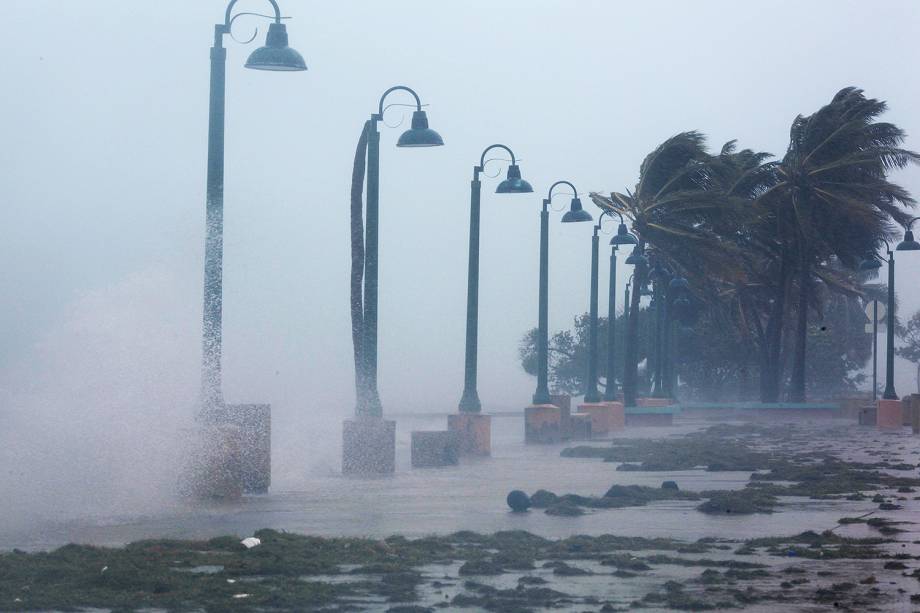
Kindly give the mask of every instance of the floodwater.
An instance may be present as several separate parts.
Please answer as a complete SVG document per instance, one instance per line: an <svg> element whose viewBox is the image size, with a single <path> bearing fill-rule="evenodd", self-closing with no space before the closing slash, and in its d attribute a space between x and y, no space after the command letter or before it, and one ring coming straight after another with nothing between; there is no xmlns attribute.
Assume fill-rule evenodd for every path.
<svg viewBox="0 0 920 613"><path fill-rule="evenodd" d="M871 501L842 501L788 500L777 513L740 516L713 516L695 511L696 501L667 501L643 507L601 510L576 517L553 517L537 510L524 514L510 513L504 499L512 488L532 493L538 489L601 496L613 483L658 486L665 480L674 480L685 490L738 489L746 485L751 472L707 472L703 470L668 472L616 472L616 465L595 459L561 458L559 453L566 445L524 446L522 415L493 417L493 456L486 459L464 459L460 466L434 469L409 469L409 437L412 430L444 429L445 416L397 416L397 473L390 477L368 479L346 478L336 474L304 474L301 479L284 478L268 495L249 497L238 503L195 507L182 505L147 516L109 516L101 514L61 523L39 523L24 530L10 531L0 524L0 551L15 548L27 550L51 549L71 542L113 546L145 538L203 538L227 534L246 536L263 527L321 536L417 536L466 530L488 533L503 530L525 530L546 537L611 533L624 536L669 537L693 541L706 536L736 539L793 534L808 530L823 531L837 526L837 519L878 510ZM631 428L623 435L631 438L658 437L687 433L711 423L681 419L671 428ZM854 433L866 446L889 450L895 439L882 437L873 429L854 429ZM919 438L906 435L897 437L906 454L920 450Z"/></svg>

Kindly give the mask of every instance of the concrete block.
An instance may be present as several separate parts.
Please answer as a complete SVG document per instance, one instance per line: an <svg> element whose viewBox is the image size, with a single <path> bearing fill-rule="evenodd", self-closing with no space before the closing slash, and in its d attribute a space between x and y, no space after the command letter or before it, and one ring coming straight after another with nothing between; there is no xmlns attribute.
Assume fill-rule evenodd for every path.
<svg viewBox="0 0 920 613"><path fill-rule="evenodd" d="M578 406L579 412L590 416L591 420L591 431L592 437L602 436L607 434L611 431L612 415L612 410L610 405L606 403L585 403Z"/></svg>
<svg viewBox="0 0 920 613"><path fill-rule="evenodd" d="M411 436L411 465L416 468L440 467L456 465L459 463L459 440L456 432L446 431L412 431Z"/></svg>
<svg viewBox="0 0 920 613"><path fill-rule="evenodd" d="M877 415L876 424L879 429L896 429L902 427L903 418L902 415L902 404L900 400L891 400L879 399L877 405Z"/></svg>
<svg viewBox="0 0 920 613"><path fill-rule="evenodd" d="M911 395L906 396L902 397L901 401L902 405L902 426L911 426Z"/></svg>
<svg viewBox="0 0 920 613"><path fill-rule="evenodd" d="M866 426L875 426L877 421L877 409L876 405L866 405L861 407L858 418L858 424Z"/></svg>
<svg viewBox="0 0 920 613"><path fill-rule="evenodd" d="M567 394L551 394L551 403L561 409L561 436L563 441L571 439L571 396Z"/></svg>
<svg viewBox="0 0 920 613"><path fill-rule="evenodd" d="M548 444L561 442L563 436L562 409L554 404L547 405L532 405L525 408L525 443L532 444Z"/></svg>
<svg viewBox="0 0 920 613"><path fill-rule="evenodd" d="M343 460L342 469L344 475L361 475L392 474L395 470L395 421L374 417L360 417L343 421Z"/></svg>
<svg viewBox="0 0 920 613"><path fill-rule="evenodd" d="M225 406L225 422L240 428L241 440L241 463L243 490L245 494L266 494L271 486L271 406L267 404L238 404Z"/></svg>
<svg viewBox="0 0 920 613"><path fill-rule="evenodd" d="M462 412L448 416L448 430L456 432L459 438L460 455L489 456L491 452L491 416L478 413L466 413Z"/></svg>
<svg viewBox="0 0 920 613"><path fill-rule="evenodd" d="M626 421L625 408L623 403L619 401L607 401L603 403L610 407L609 420L609 426L610 430L622 430L626 425Z"/></svg>
<svg viewBox="0 0 920 613"><path fill-rule="evenodd" d="M180 477L180 494L194 499L230 501L241 499L243 494L243 484L241 454L241 432L239 427L232 425L206 425L186 431L185 452L183 471Z"/></svg>
<svg viewBox="0 0 920 613"><path fill-rule="evenodd" d="M583 413L573 413L570 418L570 430L571 440L590 440L592 436L592 420L590 415Z"/></svg>
<svg viewBox="0 0 920 613"><path fill-rule="evenodd" d="M867 400L866 398L853 397L846 397L838 399L839 411L839 417L849 419L858 420L859 414L862 407L866 404Z"/></svg>

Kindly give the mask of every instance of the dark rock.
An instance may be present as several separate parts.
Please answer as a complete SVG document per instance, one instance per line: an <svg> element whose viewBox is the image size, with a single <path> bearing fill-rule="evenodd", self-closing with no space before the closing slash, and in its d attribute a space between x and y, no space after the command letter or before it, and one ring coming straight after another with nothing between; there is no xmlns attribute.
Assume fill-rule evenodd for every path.
<svg viewBox="0 0 920 613"><path fill-rule="evenodd" d="M661 486L661 489L666 490L670 490L679 491L679 487L677 482L668 480L670 481L664 481Z"/></svg>
<svg viewBox="0 0 920 613"><path fill-rule="evenodd" d="M546 508L558 502L558 496L553 492L542 489L540 489L533 494L530 499L532 506L536 508Z"/></svg>
<svg viewBox="0 0 920 613"><path fill-rule="evenodd" d="M508 495L506 500L509 507L515 512L526 512L531 507L532 502L526 493L520 490L513 490Z"/></svg>
<svg viewBox="0 0 920 613"><path fill-rule="evenodd" d="M504 573L503 568L497 564L489 560L471 560L464 563L458 570L458 574L462 576L477 575L499 575Z"/></svg>
<svg viewBox="0 0 920 613"><path fill-rule="evenodd" d="M584 514L584 512L581 508L570 503L562 502L548 507L545 512L546 514L556 516L579 516Z"/></svg>

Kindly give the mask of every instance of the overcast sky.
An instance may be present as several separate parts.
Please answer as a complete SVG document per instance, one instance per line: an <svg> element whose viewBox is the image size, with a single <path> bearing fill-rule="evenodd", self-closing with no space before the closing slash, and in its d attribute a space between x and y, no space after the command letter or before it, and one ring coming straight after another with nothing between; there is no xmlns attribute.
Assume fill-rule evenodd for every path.
<svg viewBox="0 0 920 613"><path fill-rule="evenodd" d="M280 0L292 43L309 65L308 73L265 73L242 68L252 48L228 40L224 306L226 399L272 402L280 412L346 417L354 405L348 293L348 189L356 139L384 89L399 83L416 88L446 146L438 149L399 150L394 143L405 126L381 131L380 389L386 411L454 411L462 389L470 175L484 147L497 141L513 147L534 195L496 196L497 178L484 181L482 210L480 395L487 411L528 405L535 382L519 368L519 338L536 324L539 210L546 188L557 179L570 179L582 192L632 188L643 157L666 137L693 128L706 133L714 150L727 140L782 156L793 117L815 111L844 86L855 85L891 105L885 118L908 130L908 147L920 151L920 87L916 78L919 3L910 0L881 2L827 1L539 1L389 2ZM0 207L0 372L7 388L27 381L40 363L50 376L78 365L103 376L135 348L143 359L131 365L178 388L178 397L192 399L197 391L203 250L209 55L214 23L223 20L224 1L2 0L3 51L0 55L0 183L3 195ZM559 330L587 308L591 226L561 224L552 214L550 329ZM904 314L920 309L917 255L899 259L898 284ZM234 30L244 40L258 24L264 41L264 20L242 18ZM914 389L912 368L902 363L897 383L902 394ZM920 168L896 177L915 193L920 192ZM241 0L238 10L268 12L267 1ZM385 119L398 124L402 113L396 109Z"/></svg>

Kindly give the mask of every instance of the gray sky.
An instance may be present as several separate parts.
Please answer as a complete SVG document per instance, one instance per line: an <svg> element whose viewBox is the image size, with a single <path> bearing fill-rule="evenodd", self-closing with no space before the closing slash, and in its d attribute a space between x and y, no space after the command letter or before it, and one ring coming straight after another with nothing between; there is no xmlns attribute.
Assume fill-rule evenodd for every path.
<svg viewBox="0 0 920 613"><path fill-rule="evenodd" d="M225 247L225 389L228 400L270 401L281 411L337 417L350 414L353 402L348 290L348 193L353 152L361 127L386 87L401 83L417 89L447 146L433 150L398 150L394 142L403 128L382 129L380 385L386 411L455 409L462 385L470 174L484 147L498 141L512 146L537 193L527 196L495 196L496 179L486 179L483 196L480 391L486 410L524 407L535 384L520 368L516 350L522 334L536 323L538 212L546 188L557 179L570 179L583 191L631 188L644 155L669 135L694 128L708 133L713 149L735 137L741 145L782 155L794 115L813 112L843 86L855 85L891 104L886 119L920 136L920 86L913 76L920 5L913 1L641 2L588 1L338 2L280 0L292 43L304 56L311 70L292 74L263 73L242 68L251 49L228 40ZM169 381L175 402L194 399L198 377L208 86L208 50L224 1L1 0L0 20L3 24L0 173L3 194L0 251L0 378L7 387L30 381L37 367L51 377L80 364L83 384L98 392L104 376L128 376L127 364L155 381ZM587 308L590 225L562 226L555 212L551 227L551 330L560 329ZM916 257L906 254L899 259L898 284L904 314L920 309ZM241 18L235 30L245 40L256 22L264 41L265 23ZM920 193L920 168L897 176L913 192ZM913 389L912 368L900 365L899 392ZM238 9L267 12L267 1L243 0Z"/></svg>

